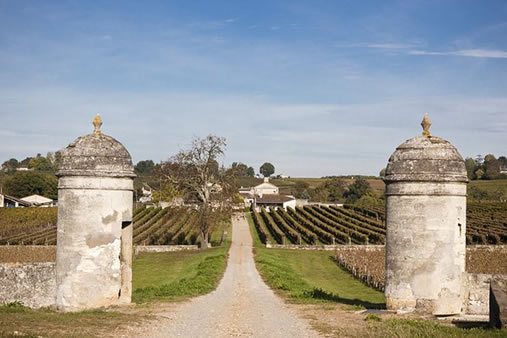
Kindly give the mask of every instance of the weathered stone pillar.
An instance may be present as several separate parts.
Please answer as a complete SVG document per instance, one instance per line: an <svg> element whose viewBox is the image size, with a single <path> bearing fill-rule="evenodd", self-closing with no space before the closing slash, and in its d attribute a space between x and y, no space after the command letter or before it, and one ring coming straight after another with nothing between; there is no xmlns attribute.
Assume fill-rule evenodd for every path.
<svg viewBox="0 0 507 338"><path fill-rule="evenodd" d="M460 314L463 301L463 283L465 268L466 222L466 185L468 181L464 160L453 145L443 139L430 135L429 128L431 123L426 115L422 123L424 130L423 135L410 139L398 147L389 160L384 180L386 184L386 285L385 292L388 310L416 310L423 313L438 315Z"/></svg>
<svg viewBox="0 0 507 338"><path fill-rule="evenodd" d="M57 260L56 264L57 282L56 304L59 309L65 311L75 311L102 307L130 302L131 292L133 180L135 176L130 155L124 146L113 138L104 134L100 130L102 122L98 114L94 121L95 131L91 134L79 138L63 150L61 166L57 174L59 178L58 199Z"/></svg>

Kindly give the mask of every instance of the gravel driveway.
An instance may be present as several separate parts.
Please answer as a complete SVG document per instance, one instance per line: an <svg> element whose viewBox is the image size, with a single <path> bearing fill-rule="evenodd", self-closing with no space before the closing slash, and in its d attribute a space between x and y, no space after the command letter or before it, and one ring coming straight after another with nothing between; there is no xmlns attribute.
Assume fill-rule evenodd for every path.
<svg viewBox="0 0 507 338"><path fill-rule="evenodd" d="M288 308L268 287L262 280L255 266L252 250L252 239L247 220L242 216L234 216L233 221L233 236L227 267L224 276L216 290L207 295L195 298L185 303L177 304L169 311L161 314L161 320L149 327L147 331L142 332L142 336L155 337L271 337L315 337L319 336L310 327L306 320L299 318L293 310Z"/></svg>

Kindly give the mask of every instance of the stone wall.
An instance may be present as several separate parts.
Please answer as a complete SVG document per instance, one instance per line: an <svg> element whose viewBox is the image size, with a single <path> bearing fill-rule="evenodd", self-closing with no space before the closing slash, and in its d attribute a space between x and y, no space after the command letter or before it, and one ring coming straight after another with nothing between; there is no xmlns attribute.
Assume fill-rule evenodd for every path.
<svg viewBox="0 0 507 338"><path fill-rule="evenodd" d="M140 253L147 252L169 252L186 251L197 250L199 249L197 245L154 245L150 246L135 246L134 249L134 253L136 256Z"/></svg>
<svg viewBox="0 0 507 338"><path fill-rule="evenodd" d="M490 284L492 275L488 274L475 274L465 273L464 284L464 291L463 312L469 315L488 315L489 311Z"/></svg>
<svg viewBox="0 0 507 338"><path fill-rule="evenodd" d="M54 262L47 262L45 263L0 263L0 304L6 304L14 302L19 302L26 306L33 308L47 307L55 305L56 291L56 266Z"/></svg>
<svg viewBox="0 0 507 338"><path fill-rule="evenodd" d="M313 250L334 251L339 252L343 250L347 250L372 251L370 250L377 251L383 251L385 245L284 245L267 243L266 248L278 249L299 250Z"/></svg>

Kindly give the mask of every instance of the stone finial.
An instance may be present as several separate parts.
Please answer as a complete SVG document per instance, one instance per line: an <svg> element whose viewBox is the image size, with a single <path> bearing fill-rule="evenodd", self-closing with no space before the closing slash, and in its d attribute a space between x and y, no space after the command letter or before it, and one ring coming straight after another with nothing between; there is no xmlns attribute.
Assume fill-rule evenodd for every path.
<svg viewBox="0 0 507 338"><path fill-rule="evenodd" d="M94 129L94 133L96 134L100 134L101 132L101 130L100 129L103 123L101 118L99 114L97 114L93 120Z"/></svg>
<svg viewBox="0 0 507 338"><path fill-rule="evenodd" d="M429 117L428 113L426 113L421 123L421 125L423 129L423 131L422 135L426 137L430 137L431 135L429 130L432 124L432 123Z"/></svg>

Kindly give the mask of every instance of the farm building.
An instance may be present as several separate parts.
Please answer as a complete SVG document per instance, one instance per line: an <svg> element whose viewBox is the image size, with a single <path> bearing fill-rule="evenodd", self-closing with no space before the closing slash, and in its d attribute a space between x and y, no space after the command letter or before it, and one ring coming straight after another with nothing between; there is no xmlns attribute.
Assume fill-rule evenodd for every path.
<svg viewBox="0 0 507 338"><path fill-rule="evenodd" d="M260 196L256 195L254 198L254 208L262 208L260 207L269 208L282 208L287 209L288 207L295 208L296 206L296 200L293 196L268 194Z"/></svg>
<svg viewBox="0 0 507 338"><path fill-rule="evenodd" d="M265 178L263 183L251 188L243 188L238 191L243 196L246 206L250 206L253 205L257 208L264 207L271 207L276 208L280 207L286 209L289 207L295 208L296 204L296 199L292 196L279 194L279 188L275 185L269 182L269 178Z"/></svg>
<svg viewBox="0 0 507 338"><path fill-rule="evenodd" d="M55 201L53 200L37 194L36 194L21 198L21 200L26 202L31 203L31 206L48 207L51 207L56 205Z"/></svg>
<svg viewBox="0 0 507 338"><path fill-rule="evenodd" d="M21 198L16 198L8 195L0 194L0 207L14 208L21 207L49 207L57 205L54 200L36 194L29 196Z"/></svg>
<svg viewBox="0 0 507 338"><path fill-rule="evenodd" d="M23 207L30 207L31 203L22 200L14 197L2 194L0 194L0 207L12 208Z"/></svg>
<svg viewBox="0 0 507 338"><path fill-rule="evenodd" d="M264 178L264 182L256 186L249 188L241 188L238 193L242 194L245 198L248 195L264 195L271 194L278 195L279 193L279 188L275 185L269 182L269 178Z"/></svg>

